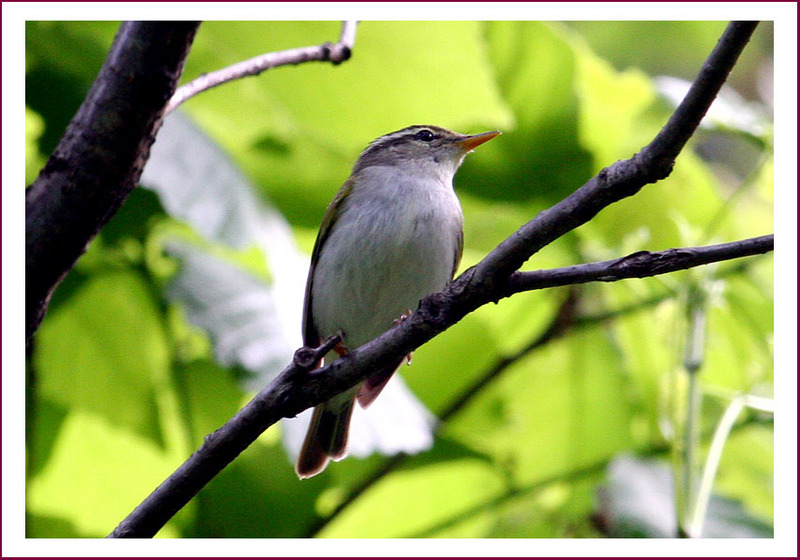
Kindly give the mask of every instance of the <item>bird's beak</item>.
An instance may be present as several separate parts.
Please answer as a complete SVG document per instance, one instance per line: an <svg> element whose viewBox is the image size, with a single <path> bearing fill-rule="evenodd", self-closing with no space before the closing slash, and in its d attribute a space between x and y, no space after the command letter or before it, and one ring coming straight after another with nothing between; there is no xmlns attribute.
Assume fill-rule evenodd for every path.
<svg viewBox="0 0 800 560"><path fill-rule="evenodd" d="M462 148L465 153L490 140L501 134L501 131L493 131L467 136L462 139L455 142L455 144Z"/></svg>

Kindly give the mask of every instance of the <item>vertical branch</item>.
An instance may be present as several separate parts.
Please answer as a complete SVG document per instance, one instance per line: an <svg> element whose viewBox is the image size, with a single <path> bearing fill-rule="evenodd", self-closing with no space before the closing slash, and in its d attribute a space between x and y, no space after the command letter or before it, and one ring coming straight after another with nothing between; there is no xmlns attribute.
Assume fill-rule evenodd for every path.
<svg viewBox="0 0 800 560"><path fill-rule="evenodd" d="M702 394L698 378L704 361L706 338L706 325L707 303L709 287L707 281L690 281L686 298L686 336L683 361L683 371L677 371L675 375L683 377L675 385L680 388L675 394L675 425L677 429L673 443L675 447L676 470L674 475L676 479L675 494L678 533L680 537L699 537L691 532L691 512L695 509L697 482L696 476Z"/></svg>
<svg viewBox="0 0 800 560"><path fill-rule="evenodd" d="M90 91L38 177L26 192L26 339L28 343L42 319L52 292L100 229L112 216L137 184L161 121L166 103L174 91L198 26L198 22L124 22L120 27L107 57Z"/></svg>

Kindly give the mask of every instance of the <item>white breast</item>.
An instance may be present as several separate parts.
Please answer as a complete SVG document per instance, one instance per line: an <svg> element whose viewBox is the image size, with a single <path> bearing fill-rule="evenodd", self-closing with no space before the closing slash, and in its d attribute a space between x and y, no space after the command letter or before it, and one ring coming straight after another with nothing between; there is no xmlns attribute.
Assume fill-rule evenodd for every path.
<svg viewBox="0 0 800 560"><path fill-rule="evenodd" d="M315 272L312 295L312 317L322 338L343 330L346 345L353 348L365 343L391 327L392 321L408 310L414 310L424 296L444 288L451 278L462 221L460 205L452 187L452 176L433 181L423 181L412 173L395 171L395 168L366 168L361 179L368 188L354 189L320 252Z"/></svg>

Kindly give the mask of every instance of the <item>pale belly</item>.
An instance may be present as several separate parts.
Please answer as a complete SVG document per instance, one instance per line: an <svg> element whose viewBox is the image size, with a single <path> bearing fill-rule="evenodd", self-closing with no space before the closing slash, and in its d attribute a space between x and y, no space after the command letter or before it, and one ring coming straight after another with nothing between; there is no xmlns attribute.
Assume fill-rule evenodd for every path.
<svg viewBox="0 0 800 560"><path fill-rule="evenodd" d="M333 229L319 257L312 292L312 318L322 338L343 330L346 346L354 348L374 338L391 327L394 321L409 310L414 311L423 297L444 288L451 279L460 229L460 208L456 217L449 211L450 220L428 207L422 213L411 207L392 215L379 216L364 214L346 222L350 225Z"/></svg>

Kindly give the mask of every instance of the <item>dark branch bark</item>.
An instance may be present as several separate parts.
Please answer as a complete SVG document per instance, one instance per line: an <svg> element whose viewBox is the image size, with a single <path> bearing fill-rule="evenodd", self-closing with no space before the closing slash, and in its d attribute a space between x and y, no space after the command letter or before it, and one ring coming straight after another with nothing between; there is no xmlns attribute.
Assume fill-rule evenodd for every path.
<svg viewBox="0 0 800 560"><path fill-rule="evenodd" d="M326 351L306 349L295 354L295 362L289 365L276 380L220 429L207 437L203 445L116 528L110 537L136 537L153 536L181 507L267 428L284 417L292 417L309 407L320 403L363 380L384 360L380 358L381 345L402 327L402 323L377 339L358 349L352 354L310 374L307 367ZM698 248L673 249L656 253L640 252L621 259L563 268L513 274L508 285L513 291L497 297L505 297L515 292L594 281L611 281L662 274L706 264L772 251L773 235L743 241ZM560 333L572 309L568 302L550 328L534 343L537 347ZM461 407L456 404L445 413L448 417ZM378 351L379 357L375 358L369 353ZM364 353L370 358L361 358Z"/></svg>
<svg viewBox="0 0 800 560"><path fill-rule="evenodd" d="M26 192L26 338L28 342L40 323L53 290L85 250L87 245L121 205L136 185L159 127L165 106L175 89L191 44L198 26L197 22L126 22L121 25L108 55L89 93L38 177Z"/></svg>
<svg viewBox="0 0 800 560"><path fill-rule="evenodd" d="M504 242L477 265L464 273L442 292L426 297L410 318L341 359L311 374L298 364L290 364L271 385L260 393L221 429L207 437L205 443L114 530L110 537L141 537L154 535L167 520L268 427L283 417L291 417L355 385L384 364L395 362L449 327L480 306L508 295L512 275L533 254L562 235L588 221L606 206L636 193L645 185L664 178L670 173L674 160L694 131L722 85L755 28L753 23L731 23L707 61L686 98L653 142L632 158L612 165L562 202L538 215ZM612 261L596 279L612 280L626 271L635 270L637 275L659 274L669 270L662 266L648 274L640 256L627 259L631 266L624 266L625 259ZM733 258L731 253L717 253L714 258L706 257L706 263ZM650 263L659 263L656 256Z"/></svg>
<svg viewBox="0 0 800 560"><path fill-rule="evenodd" d="M632 278L643 278L673 272L716 262L760 254L774 250L774 234L760 237L710 246L673 249L657 252L642 251L614 260L584 264L555 269L513 273L509 279L506 292L501 297L507 297L518 292L597 281L610 282Z"/></svg>

